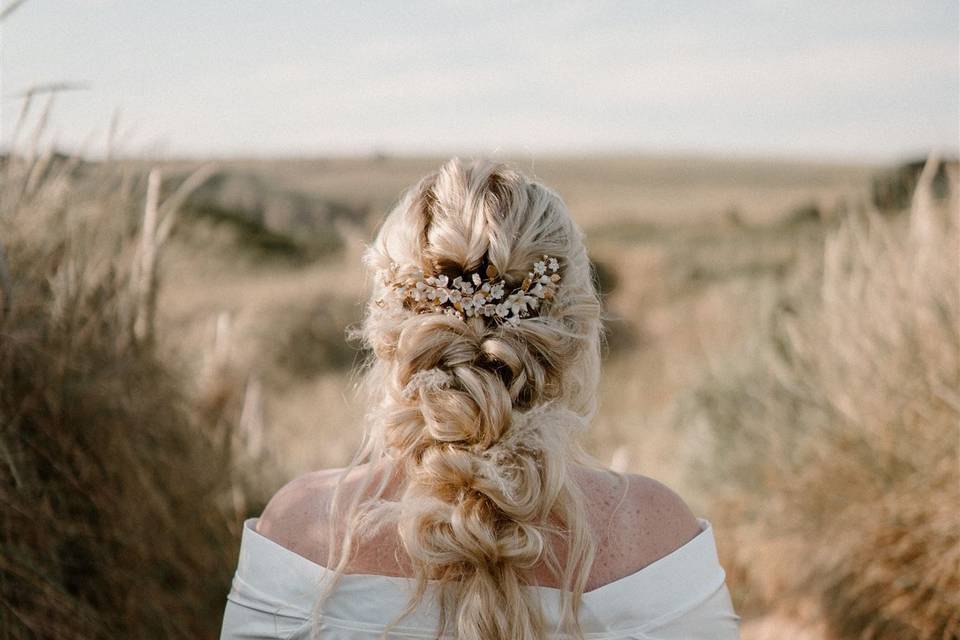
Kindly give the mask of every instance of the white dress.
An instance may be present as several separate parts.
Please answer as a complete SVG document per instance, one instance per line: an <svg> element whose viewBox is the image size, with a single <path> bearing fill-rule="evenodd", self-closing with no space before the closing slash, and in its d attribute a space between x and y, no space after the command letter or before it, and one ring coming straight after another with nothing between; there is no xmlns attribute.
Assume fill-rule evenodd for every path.
<svg viewBox="0 0 960 640"><path fill-rule="evenodd" d="M406 607L413 581L409 578L354 574L345 575L320 612L312 611L323 581L331 577L333 572L283 547L255 531L256 518L245 521L239 563L227 601L220 640L277 639L372 640L383 637L384 628ZM586 640L738 640L739 617L735 614L725 582L725 573L718 560L712 527L708 521L700 519L701 532L688 543L637 572L583 594L580 619ZM428 597L417 611L392 628L389 638L424 639L436 638L437 612ZM539 592L551 629L559 618L559 590L551 588L530 586ZM564 637L554 633L551 638Z"/></svg>

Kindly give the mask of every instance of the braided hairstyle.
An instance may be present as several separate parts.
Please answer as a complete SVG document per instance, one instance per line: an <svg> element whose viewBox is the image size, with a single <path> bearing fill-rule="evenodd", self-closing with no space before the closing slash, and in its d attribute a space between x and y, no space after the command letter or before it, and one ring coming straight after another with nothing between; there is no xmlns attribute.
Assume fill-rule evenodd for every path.
<svg viewBox="0 0 960 640"><path fill-rule="evenodd" d="M442 313L419 313L391 298L387 285L377 281L359 333L373 354L364 376L371 409L364 443L354 462L391 460L403 477L401 499L390 504L379 500L384 484L367 500L355 499L337 571L346 565L353 535L374 522L395 525L418 587L407 611L412 613L431 583L439 585L440 633L452 627L460 640L532 639L544 636L544 620L535 591L528 589L534 567L544 562L561 586L561 622L568 632L580 637L578 608L595 550L582 499L567 470L571 461L590 462L574 436L593 414L599 373L600 305L581 234L558 195L507 166L486 161L466 163L455 158L408 190L387 218L364 259L370 269L453 277L470 272L496 272L510 288L519 287L534 263L546 254L557 259L563 277L554 296L539 306L538 312L517 322L503 323L477 315L462 318ZM550 536L561 542L565 557L556 557Z"/></svg>

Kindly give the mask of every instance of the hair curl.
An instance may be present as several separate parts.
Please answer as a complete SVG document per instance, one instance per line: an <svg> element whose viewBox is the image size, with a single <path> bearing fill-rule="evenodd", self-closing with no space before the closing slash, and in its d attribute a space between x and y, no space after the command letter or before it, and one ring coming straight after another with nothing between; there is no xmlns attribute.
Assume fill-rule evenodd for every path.
<svg viewBox="0 0 960 640"><path fill-rule="evenodd" d="M533 316L516 323L496 324L477 316L463 319L440 313L421 313L381 303L384 284L376 282L359 334L373 353L363 377L370 409L364 443L348 470L358 463L392 460L402 473L403 489L398 503L382 502L386 478L374 489L372 475L351 503L348 529L335 565L339 576L349 560L353 538L385 522L395 525L418 586L407 612L413 612L432 581L440 585L441 633L451 625L461 640L535 639L544 636L544 620L535 593L525 587L538 563L545 562L561 586L561 625L579 637L578 607L594 554L594 538L588 527L583 499L567 470L571 461L590 462L577 442L576 433L595 414L600 355L601 307L582 236L559 196L506 165L484 161L469 163L454 159L407 191L387 218L364 259L371 271L389 267L452 277L492 266L510 286L519 286L535 261L545 254L558 258L564 277L554 297ZM547 539L552 535L562 538L566 556L558 559Z"/></svg>

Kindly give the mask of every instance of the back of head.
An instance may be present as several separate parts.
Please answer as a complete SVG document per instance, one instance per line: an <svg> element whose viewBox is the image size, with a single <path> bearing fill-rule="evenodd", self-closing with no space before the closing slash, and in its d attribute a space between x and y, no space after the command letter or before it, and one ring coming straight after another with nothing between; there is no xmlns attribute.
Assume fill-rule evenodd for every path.
<svg viewBox="0 0 960 640"><path fill-rule="evenodd" d="M460 639L541 638L544 624L535 594L524 588L533 567L544 561L555 573L565 593L563 619L576 634L577 605L592 561L593 547L582 500L568 473L569 462L578 459L577 430L593 415L599 371L600 306L582 236L558 195L503 164L452 160L410 189L385 221L365 260L377 276L361 332L373 355L366 376L370 429L360 457L372 462L385 457L398 463L405 481L398 503L360 503L353 528L359 532L373 520L395 523L422 597L430 580L441 584L442 625L453 626ZM564 558L555 557L547 540L552 532L563 538Z"/></svg>

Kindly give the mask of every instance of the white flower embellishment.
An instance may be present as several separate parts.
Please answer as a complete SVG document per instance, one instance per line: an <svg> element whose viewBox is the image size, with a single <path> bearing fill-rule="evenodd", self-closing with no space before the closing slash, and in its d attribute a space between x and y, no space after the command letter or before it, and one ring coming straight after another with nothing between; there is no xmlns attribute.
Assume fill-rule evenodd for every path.
<svg viewBox="0 0 960 640"><path fill-rule="evenodd" d="M478 272L458 275L451 280L448 275L426 275L418 268L413 275L402 279L397 278L398 264L377 273L389 295L399 301L401 306L423 313L439 312L455 316L462 319L473 317L485 317L501 323L515 323L534 314L540 307L542 301L554 299L560 279L560 262L554 257L543 255L541 260L536 261L520 286L507 293L506 284L491 264L485 270L485 278ZM376 301L379 306L384 306L387 301L382 298Z"/></svg>

